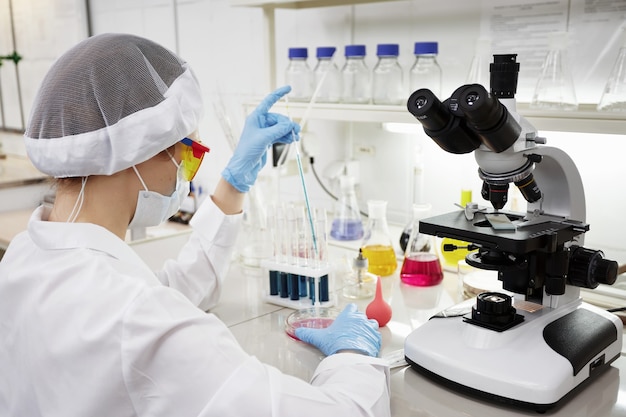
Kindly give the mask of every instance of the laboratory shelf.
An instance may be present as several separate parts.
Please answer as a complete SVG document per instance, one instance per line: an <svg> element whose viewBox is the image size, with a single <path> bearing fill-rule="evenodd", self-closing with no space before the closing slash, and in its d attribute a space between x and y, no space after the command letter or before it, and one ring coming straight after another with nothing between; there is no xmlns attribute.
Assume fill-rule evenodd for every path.
<svg viewBox="0 0 626 417"><path fill-rule="evenodd" d="M378 3L394 1L399 1L397 0L276 0L272 1L252 0L231 0L231 5L234 6L253 7L276 8L283 8L298 9L324 7L370 3Z"/></svg>
<svg viewBox="0 0 626 417"><path fill-rule="evenodd" d="M553 111L533 109L526 103L517 103L517 110L522 115L539 131L554 131L611 134L624 134L626 130L626 113L602 112L595 110L595 105L589 104L581 104L578 111ZM383 123L418 123L403 105L393 106L389 105L317 103L308 111L308 103L298 103L290 102L288 109L285 103L276 103L273 107L273 111L280 113L288 114L296 120L300 120L306 115L307 120L324 120L337 121ZM250 110L258 104L258 100L247 104Z"/></svg>

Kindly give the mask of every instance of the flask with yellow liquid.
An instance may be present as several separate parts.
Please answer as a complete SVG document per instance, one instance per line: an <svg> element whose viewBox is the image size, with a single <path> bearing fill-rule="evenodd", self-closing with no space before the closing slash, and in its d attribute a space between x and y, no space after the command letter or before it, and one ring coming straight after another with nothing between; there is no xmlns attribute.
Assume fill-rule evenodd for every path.
<svg viewBox="0 0 626 417"><path fill-rule="evenodd" d="M464 241L445 237L441 240L440 251L442 267L447 270L451 270L456 272L459 261L464 260L469 252L466 248L469 243ZM461 190L461 199L460 203L463 208L468 203L472 201L472 191L464 189L465 190ZM458 248L452 251L444 251L444 245L453 245Z"/></svg>
<svg viewBox="0 0 626 417"><path fill-rule="evenodd" d="M380 276L388 276L394 273L397 267L397 261L389 231L386 216L387 201L370 200L368 203L368 222L361 248L363 256L368 259L368 272Z"/></svg>

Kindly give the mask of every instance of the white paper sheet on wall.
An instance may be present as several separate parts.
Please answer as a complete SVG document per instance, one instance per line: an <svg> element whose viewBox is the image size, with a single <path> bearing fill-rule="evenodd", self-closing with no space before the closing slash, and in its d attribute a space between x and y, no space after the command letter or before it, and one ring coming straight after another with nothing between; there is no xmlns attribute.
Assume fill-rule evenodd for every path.
<svg viewBox="0 0 626 417"><path fill-rule="evenodd" d="M496 54L518 53L517 61L521 63L517 99L526 102L530 101L548 48L548 36L549 32L567 31L569 35L568 56L579 103L594 103L598 101L613 62L620 46L619 35L626 19L626 0L559 0L530 2L517 0L482 0L481 36L490 38L492 43L492 52Z"/></svg>

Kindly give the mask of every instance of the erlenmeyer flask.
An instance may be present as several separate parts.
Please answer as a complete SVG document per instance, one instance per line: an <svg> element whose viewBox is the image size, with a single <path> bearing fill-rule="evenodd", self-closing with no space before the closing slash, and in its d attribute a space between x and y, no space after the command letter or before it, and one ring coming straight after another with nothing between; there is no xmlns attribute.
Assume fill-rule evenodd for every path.
<svg viewBox="0 0 626 417"><path fill-rule="evenodd" d="M430 286L439 284L443 278L443 274L440 261L437 255L431 251L430 237L419 232L419 223L423 216L423 208L416 204L413 207L413 221L409 240L406 249L400 275L402 281L408 285L421 286Z"/></svg>
<svg viewBox="0 0 626 417"><path fill-rule="evenodd" d="M622 40L620 49L618 55L606 84L601 98L597 108L600 111L626 112L626 26L623 26L621 35Z"/></svg>
<svg viewBox="0 0 626 417"><path fill-rule="evenodd" d="M549 41L550 49L545 59L540 77L536 85L535 91L531 103L531 107L550 110L560 110L575 111L578 107L573 81L569 67L567 52L567 32L555 32L550 35Z"/></svg>
<svg viewBox="0 0 626 417"><path fill-rule="evenodd" d="M361 249L363 254L368 260L368 271L376 275L383 276L387 276L393 274L397 267L397 261L390 236L386 216L387 201L370 200L368 203L368 214L369 218Z"/></svg>
<svg viewBox="0 0 626 417"><path fill-rule="evenodd" d="M479 84L489 91L490 85L490 79L489 68L491 57L490 58L491 44L491 40L488 38L480 38L476 41L475 52L466 79L466 84Z"/></svg>
<svg viewBox="0 0 626 417"><path fill-rule="evenodd" d="M335 215L331 227L330 235L333 239L347 241L362 239L364 232L360 212L354 189L354 177L344 175L340 177L340 197L336 204Z"/></svg>

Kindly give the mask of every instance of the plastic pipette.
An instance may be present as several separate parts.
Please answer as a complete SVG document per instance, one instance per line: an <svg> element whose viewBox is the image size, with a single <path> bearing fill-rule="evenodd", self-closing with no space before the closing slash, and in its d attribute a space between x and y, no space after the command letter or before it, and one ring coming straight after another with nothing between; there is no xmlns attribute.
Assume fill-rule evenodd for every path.
<svg viewBox="0 0 626 417"><path fill-rule="evenodd" d="M315 232L307 189L305 181L304 176L299 148L298 143L296 139L294 130L292 130L293 143L295 147L295 151L298 168L302 186L309 223L311 230L312 238L315 251L316 255L318 252L317 241ZM289 119L292 120L292 119L289 113L288 102L288 97L289 96L285 95L286 108Z"/></svg>

